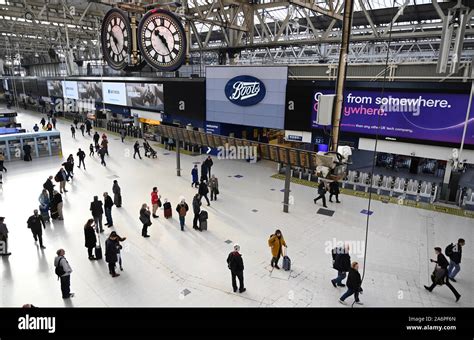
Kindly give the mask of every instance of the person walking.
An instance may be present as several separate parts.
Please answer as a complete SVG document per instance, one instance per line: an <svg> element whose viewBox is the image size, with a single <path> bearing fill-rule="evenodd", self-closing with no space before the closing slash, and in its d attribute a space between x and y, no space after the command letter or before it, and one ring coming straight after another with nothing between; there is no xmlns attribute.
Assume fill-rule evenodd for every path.
<svg viewBox="0 0 474 340"><path fill-rule="evenodd" d="M72 138L76 139L75 138L75 134L76 130L74 126L72 124L70 130L71 130Z"/></svg>
<svg viewBox="0 0 474 340"><path fill-rule="evenodd" d="M55 181L60 183L60 193L67 192L68 192L65 187L66 187L67 174L63 167L61 167L61 168L58 172L55 177Z"/></svg>
<svg viewBox="0 0 474 340"><path fill-rule="evenodd" d="M75 117L73 120L73 123L76 129L77 129L78 121L77 117L76 119Z"/></svg>
<svg viewBox="0 0 474 340"><path fill-rule="evenodd" d="M0 172L4 172L3 171L7 172L7 168L4 165L5 157L3 152L0 152Z"/></svg>
<svg viewBox="0 0 474 340"><path fill-rule="evenodd" d="M150 214L149 208L146 203L144 203L141 208L140 211L140 218L139 218L143 225L142 230L142 237L149 238L147 237L151 237L148 234L148 228L152 223L150 218L151 212Z"/></svg>
<svg viewBox="0 0 474 340"><path fill-rule="evenodd" d="M201 179L200 177L201 182L204 181L206 181L207 183L208 179L207 174L208 174L207 163L205 162L203 162L201 166Z"/></svg>
<svg viewBox="0 0 474 340"><path fill-rule="evenodd" d="M208 156L206 160L204 162L206 166L206 168L208 171L208 176L206 177L210 178L211 176L211 168L213 165L213 161L211 157L212 156Z"/></svg>
<svg viewBox="0 0 474 340"><path fill-rule="evenodd" d="M283 253L283 246L287 249L287 245L283 236L280 230L276 230L274 234L271 235L268 241L268 244L271 249L272 257L271 262L271 266L277 269L280 269L279 265L278 267L278 262Z"/></svg>
<svg viewBox="0 0 474 340"><path fill-rule="evenodd" d="M84 170L86 170L85 163L84 161L86 156L85 152L79 148L77 154L75 155L77 155L79 159L79 163L78 168L82 167L81 166L82 163Z"/></svg>
<svg viewBox="0 0 474 340"><path fill-rule="evenodd" d="M99 155L101 159L101 165L106 166L105 158L106 150L104 148L100 148L98 152Z"/></svg>
<svg viewBox="0 0 474 340"><path fill-rule="evenodd" d="M201 179L201 182L198 189L198 191L201 200L203 196L206 199L208 207L209 205L210 207L210 202L207 196L207 195L209 191L208 186L204 181L205 180Z"/></svg>
<svg viewBox="0 0 474 340"><path fill-rule="evenodd" d="M425 284L424 288L430 292L439 284L440 285L446 284L447 287L452 291L455 296L457 303L461 296L453 286L450 282L448 274L448 266L449 264L444 254L442 254L442 249L439 247L435 247L434 249L437 256L437 260L430 259L430 262L438 264L437 265L434 272L434 279L432 285L428 287Z"/></svg>
<svg viewBox="0 0 474 340"><path fill-rule="evenodd" d="M329 202L333 203L332 198L334 195L336 198L336 203L340 203L340 202L338 197L340 192L339 187L339 182L335 180L329 184L329 193L330 191ZM323 201L324 203L324 200Z"/></svg>
<svg viewBox="0 0 474 340"><path fill-rule="evenodd" d="M53 184L52 179L53 181L53 176L49 176L45 183L43 184L43 188L48 191L49 195L49 197L51 200L53 196L53 192L54 190L55 184Z"/></svg>
<svg viewBox="0 0 474 340"><path fill-rule="evenodd" d="M157 187L153 187L151 194L152 213L153 218L157 218L160 217L156 215L156 212L160 205L160 200Z"/></svg>
<svg viewBox="0 0 474 340"><path fill-rule="evenodd" d="M460 238L456 244L452 243L446 247L445 251L446 255L450 258L448 269L448 276L451 281L456 282L455 277L459 272L461 268L460 267L461 260L462 256L462 248L465 244L465 239Z"/></svg>
<svg viewBox="0 0 474 340"><path fill-rule="evenodd" d="M40 122L40 123L42 126L43 129L46 123L45 119L43 116Z"/></svg>
<svg viewBox="0 0 474 340"><path fill-rule="evenodd" d="M53 126L49 121L46 126L46 130L48 131L52 131L53 127Z"/></svg>
<svg viewBox="0 0 474 340"><path fill-rule="evenodd" d="M106 221L108 221L104 224L109 227L113 227L112 210L112 208L114 204L112 199L108 194L107 192L104 192L103 196L104 198L104 207L105 211Z"/></svg>
<svg viewBox="0 0 474 340"><path fill-rule="evenodd" d="M105 133L102 138L101 145L101 149L102 147L105 151L105 153L108 157L109 156L108 149L108 140L106 136L105 135ZM105 136L105 138L103 137Z"/></svg>
<svg viewBox="0 0 474 340"><path fill-rule="evenodd" d="M347 282L347 291L343 294L339 300L340 303L346 305L345 299L354 294L355 303L360 305L364 305L359 299L359 294L363 291L361 286L362 280L359 271L359 267L358 262L353 262L349 271Z"/></svg>
<svg viewBox="0 0 474 340"><path fill-rule="evenodd" d="M55 117L53 116L51 120L53 128L56 129L56 125L57 121Z"/></svg>
<svg viewBox="0 0 474 340"><path fill-rule="evenodd" d="M242 293L246 291L246 289L244 286L244 276L243 278L244 265L242 257L240 253L239 254L240 248L239 244L234 244L232 252L228 255L227 260L228 268L230 269L231 273L233 291L237 293L238 286L237 288L236 277L239 281L239 292Z"/></svg>
<svg viewBox="0 0 474 340"><path fill-rule="evenodd" d="M192 203L193 211L194 215L193 224L193 229L200 229L198 226L199 215L201 210L200 205L201 207L201 198L199 194L197 193L194 197Z"/></svg>
<svg viewBox="0 0 474 340"><path fill-rule="evenodd" d="M94 146L91 142L89 149L90 151L89 156L94 156L95 152L94 154Z"/></svg>
<svg viewBox="0 0 474 340"><path fill-rule="evenodd" d="M120 132L121 140L123 144L124 142L124 140L126 136L126 132L125 129L121 129Z"/></svg>
<svg viewBox="0 0 474 340"><path fill-rule="evenodd" d="M43 189L38 199L40 204L39 207L40 212L45 222L49 222L50 218L49 213L50 206L51 200L50 202L50 197L47 190Z"/></svg>
<svg viewBox="0 0 474 340"><path fill-rule="evenodd" d="M211 177L209 181L210 193L211 196L210 201L217 200L217 196L219 193L219 191L218 178L214 176L216 175L211 175Z"/></svg>
<svg viewBox="0 0 474 340"><path fill-rule="evenodd" d="M8 234L9 232L7 226L4 222L5 221L5 217L0 217L0 255L3 256L7 256L11 255L11 252L8 252Z"/></svg>
<svg viewBox="0 0 474 340"><path fill-rule="evenodd" d="M83 124L82 125L81 123L80 128L83 138L85 135L85 125Z"/></svg>
<svg viewBox="0 0 474 340"><path fill-rule="evenodd" d="M96 259L94 255L93 254L93 250L96 246L97 240L94 221L93 219L88 219L85 225L84 225L85 247L87 248L88 254L88 259L90 260L94 260Z"/></svg>
<svg viewBox="0 0 474 340"><path fill-rule="evenodd" d="M53 197L51 201L51 218L54 219L63 220L63 201L61 193L60 193L55 190L53 192Z"/></svg>
<svg viewBox="0 0 474 340"><path fill-rule="evenodd" d="M86 127L86 131L89 136L91 135L91 132L92 126L91 122L87 119L85 122Z"/></svg>
<svg viewBox="0 0 474 340"><path fill-rule="evenodd" d="M115 272L115 267L118 260L117 253L117 243L118 245L117 235L115 231L113 231L105 242L105 259L108 264L109 270L109 274L113 277L117 277L121 275Z"/></svg>
<svg viewBox="0 0 474 340"><path fill-rule="evenodd" d="M199 184L198 169L197 165L194 165L194 166L191 172L192 178L192 187L198 188Z"/></svg>
<svg viewBox="0 0 474 340"><path fill-rule="evenodd" d="M134 145L134 153L133 157L135 160L137 153L139 157L141 159L142 159L140 153L140 145L138 141L136 141Z"/></svg>
<svg viewBox="0 0 474 340"><path fill-rule="evenodd" d="M114 195L113 203L114 203L117 208L119 208L122 206L122 202L121 189L119 185L117 180L114 180L113 183L112 191Z"/></svg>
<svg viewBox="0 0 474 340"><path fill-rule="evenodd" d="M57 256L54 260L54 265L56 268L55 272L60 277L61 286L62 298L65 299L74 297L74 293L70 292L70 278L72 271L72 269L69 264L65 256L65 249L60 249L56 252Z"/></svg>
<svg viewBox="0 0 474 340"><path fill-rule="evenodd" d="M27 226L31 231L32 232L35 243L39 240L39 244L41 249L45 249L46 248L43 243L42 234L42 226L45 230L46 227L45 222L41 215L38 214L38 210L35 209L32 216L29 217L27 221Z"/></svg>
<svg viewBox="0 0 474 340"><path fill-rule="evenodd" d="M335 288L340 287L346 287L342 282L346 277L346 273L350 271L351 266L351 262L349 245L345 243L344 247L336 247L332 250L333 268L338 271L338 276L330 281Z"/></svg>
<svg viewBox="0 0 474 340"><path fill-rule="evenodd" d="M74 170L74 160L72 156L73 155L70 155L67 160L67 161L62 164L66 172L67 178L66 176L66 181L69 181L70 177L72 179L74 176L73 172Z"/></svg>
<svg viewBox="0 0 474 340"><path fill-rule="evenodd" d="M103 210L103 203L98 198L98 196L94 196L92 201L90 205L90 210L96 226L96 232L98 227L100 232L103 232L102 219L104 211Z"/></svg>
<svg viewBox="0 0 474 340"><path fill-rule="evenodd" d="M318 187L318 194L319 196L314 199L314 203L316 204L319 199L322 199L324 208L327 208L326 200L326 196L325 196L327 191L326 188L326 186L323 180L320 179Z"/></svg>
<svg viewBox="0 0 474 340"><path fill-rule="evenodd" d="M180 203L177 205L176 210L178 214L180 223L181 231L184 231L185 219L185 217L189 208L184 198L182 198Z"/></svg>
<svg viewBox="0 0 474 340"><path fill-rule="evenodd" d="M99 144L100 136L97 131L96 131L93 136L94 144L97 145Z"/></svg>

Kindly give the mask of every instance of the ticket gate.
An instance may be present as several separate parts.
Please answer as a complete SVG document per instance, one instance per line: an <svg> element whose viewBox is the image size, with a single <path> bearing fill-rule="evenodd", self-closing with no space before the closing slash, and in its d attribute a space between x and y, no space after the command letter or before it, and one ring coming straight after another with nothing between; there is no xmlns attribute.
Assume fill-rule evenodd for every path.
<svg viewBox="0 0 474 340"><path fill-rule="evenodd" d="M59 156L62 152L60 133L56 131L42 131L44 132L19 133L0 136L0 150L4 155L6 161L22 160L24 155L24 145L30 145L32 158L46 157L51 156Z"/></svg>

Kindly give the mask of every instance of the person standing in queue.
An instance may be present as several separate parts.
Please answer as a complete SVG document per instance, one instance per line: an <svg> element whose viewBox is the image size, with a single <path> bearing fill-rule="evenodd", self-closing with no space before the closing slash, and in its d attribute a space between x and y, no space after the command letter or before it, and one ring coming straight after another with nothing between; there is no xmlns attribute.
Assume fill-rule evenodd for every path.
<svg viewBox="0 0 474 340"><path fill-rule="evenodd" d="M159 207L160 200L159 198L158 191L157 187L153 187L151 194L152 213L153 218L157 218L160 217L156 215L156 212Z"/></svg>
<svg viewBox="0 0 474 340"><path fill-rule="evenodd" d="M151 237L148 234L148 227L151 226L152 223L150 218L151 212L150 214L149 208L146 203L143 203L141 208L140 211L140 218L139 218L143 225L142 230L142 237L149 238L147 237Z"/></svg>
<svg viewBox="0 0 474 340"><path fill-rule="evenodd" d="M56 274L59 276L61 284L62 298L65 299L74 297L74 293L70 293L70 278L72 271L72 269L69 264L65 256L65 249L60 249L56 252L57 256L54 261L54 265L56 268Z"/></svg>
<svg viewBox="0 0 474 340"><path fill-rule="evenodd" d="M94 255L93 254L93 250L96 246L97 240L94 221L93 219L88 219L85 225L84 225L85 247L87 248L88 254L88 259L90 260L94 260L96 259Z"/></svg>
<svg viewBox="0 0 474 340"><path fill-rule="evenodd" d="M47 190L43 189L38 199L40 204L39 207L40 213L43 218L45 222L49 222L50 219L49 212L51 200Z"/></svg>
<svg viewBox="0 0 474 340"><path fill-rule="evenodd" d="M177 205L176 210L178 214L180 223L181 231L184 231L185 219L187 212L189 209L189 208L184 198L182 198L180 203Z"/></svg>
<svg viewBox="0 0 474 340"><path fill-rule="evenodd" d="M63 220L63 201L61 193L60 193L55 190L53 192L53 197L51 201L51 218L54 219Z"/></svg>
<svg viewBox="0 0 474 340"><path fill-rule="evenodd" d="M193 211L194 215L193 224L193 229L199 229L198 224L199 216L201 209L201 198L199 194L197 193L194 197L192 203Z"/></svg>
<svg viewBox="0 0 474 340"><path fill-rule="evenodd" d="M238 288L240 293L246 292L246 288L244 286L244 276L243 278L244 265L242 257L240 253L239 254L240 248L239 244L234 244L232 252L228 255L227 260L228 268L230 269L231 273L233 291L236 292ZM239 286L237 288L236 277L239 281Z"/></svg>
<svg viewBox="0 0 474 340"><path fill-rule="evenodd" d="M32 232L35 243L39 240L39 244L41 249L45 249L46 248L43 243L42 234L42 226L45 230L46 227L45 222L41 215L38 214L38 210L35 209L32 216L29 217L27 221L27 226L31 231Z"/></svg>
<svg viewBox="0 0 474 340"><path fill-rule="evenodd" d="M327 191L326 188L326 186L323 180L320 179L318 187L318 194L319 196L314 199L314 203L316 204L319 199L322 199L324 208L327 208L326 200L326 196L325 196Z"/></svg>
<svg viewBox="0 0 474 340"><path fill-rule="evenodd" d="M113 201L116 207L119 208L122 206L122 202L121 189L119 185L117 180L114 180L113 183L112 191L114 195L114 199Z"/></svg>
<svg viewBox="0 0 474 340"><path fill-rule="evenodd" d="M115 267L118 260L117 251L118 243L118 239L117 235L115 231L112 231L109 237L105 242L105 259L108 264L109 270L109 274L113 277L117 277L121 275L115 272Z"/></svg>
<svg viewBox="0 0 474 340"><path fill-rule="evenodd" d="M112 210L112 208L114 204L112 199L108 194L107 192L104 192L103 196L104 198L104 207L106 219L106 221L105 225L109 227L109 228L113 227Z"/></svg>
<svg viewBox="0 0 474 340"><path fill-rule="evenodd" d="M50 200L52 200L53 196L53 193L55 185L52 180L53 180L53 176L49 176L45 183L43 184L43 188L47 190L48 191Z"/></svg>
<svg viewBox="0 0 474 340"><path fill-rule="evenodd" d="M93 200L90 205L90 210L96 226L96 231L98 227L102 233L103 232L102 219L104 211L103 210L103 203L98 198L98 196L94 196Z"/></svg>
<svg viewBox="0 0 474 340"><path fill-rule="evenodd" d="M453 286L450 282L448 275L448 268L449 264L444 254L442 254L442 249L439 247L435 247L434 249L437 256L437 260L430 259L430 262L437 264L434 274L439 280L432 280L434 281L431 286L424 286L424 288L430 292L439 284L440 285L446 284L447 287L452 291L455 296L457 303L461 296Z"/></svg>
<svg viewBox="0 0 474 340"><path fill-rule="evenodd" d="M214 176L216 175L211 175L209 182L211 201L216 200L217 200L217 194L218 196L219 192L218 178Z"/></svg>
<svg viewBox="0 0 474 340"><path fill-rule="evenodd" d="M268 241L268 244L271 249L272 257L271 262L271 266L277 269L280 269L279 265L278 267L278 262L283 253L283 245L286 249L288 247L287 246L284 238L280 230L276 230L274 234L271 235Z"/></svg>

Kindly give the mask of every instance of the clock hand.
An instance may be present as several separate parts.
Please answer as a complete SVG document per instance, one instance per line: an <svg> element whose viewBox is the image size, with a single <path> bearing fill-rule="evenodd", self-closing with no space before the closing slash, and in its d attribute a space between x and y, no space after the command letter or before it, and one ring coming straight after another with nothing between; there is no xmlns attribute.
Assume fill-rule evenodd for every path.
<svg viewBox="0 0 474 340"><path fill-rule="evenodd" d="M161 41L168 51L170 54L171 52L169 48L168 44L165 37L160 34L158 30L156 30L155 33L156 37L157 35Z"/></svg>

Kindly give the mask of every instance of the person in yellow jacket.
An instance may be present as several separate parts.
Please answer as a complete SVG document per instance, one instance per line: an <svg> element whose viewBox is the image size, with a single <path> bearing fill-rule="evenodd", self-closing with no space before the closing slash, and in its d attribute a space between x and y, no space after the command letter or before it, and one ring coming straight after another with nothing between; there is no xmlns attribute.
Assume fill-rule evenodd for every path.
<svg viewBox="0 0 474 340"><path fill-rule="evenodd" d="M274 234L271 235L268 241L268 244L271 248L272 255L271 266L277 269L280 269L279 265L278 267L278 262L282 254L283 249L282 248L283 246L287 248L287 246L284 238L280 230L276 230Z"/></svg>

